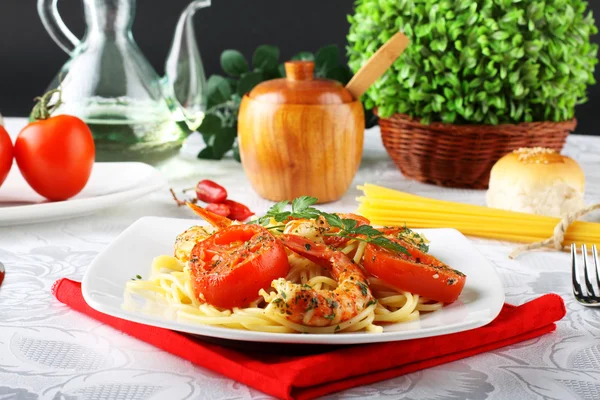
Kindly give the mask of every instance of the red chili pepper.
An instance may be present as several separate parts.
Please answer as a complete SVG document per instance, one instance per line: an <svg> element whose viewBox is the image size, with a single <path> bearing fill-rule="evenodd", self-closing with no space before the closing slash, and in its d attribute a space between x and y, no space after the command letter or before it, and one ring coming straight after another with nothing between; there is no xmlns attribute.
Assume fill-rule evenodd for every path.
<svg viewBox="0 0 600 400"><path fill-rule="evenodd" d="M210 203L204 208L207 210L211 212L220 216L227 217L229 217L231 213L230 207L228 205L221 203Z"/></svg>
<svg viewBox="0 0 600 400"><path fill-rule="evenodd" d="M227 199L227 192L225 188L210 180L202 180L197 184L196 189L196 194L198 199L206 203L221 203Z"/></svg>
<svg viewBox="0 0 600 400"><path fill-rule="evenodd" d="M229 218L235 220L244 221L254 214L248 207L240 203L236 202L232 200L226 200L222 203L229 207L230 211Z"/></svg>

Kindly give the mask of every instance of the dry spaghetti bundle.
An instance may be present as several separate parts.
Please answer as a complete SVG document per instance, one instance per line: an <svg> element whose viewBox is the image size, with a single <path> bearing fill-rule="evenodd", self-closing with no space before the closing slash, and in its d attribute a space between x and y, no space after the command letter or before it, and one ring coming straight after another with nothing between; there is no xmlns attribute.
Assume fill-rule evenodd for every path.
<svg viewBox="0 0 600 400"><path fill-rule="evenodd" d="M365 194L359 198L359 207L358 212L368 218L373 224L385 226L407 226L411 228L454 228L467 235L493 239L530 243L542 241L554 235L555 229L561 220L556 218L509 211L455 202L432 199L402 192L370 184L359 187ZM575 243L579 244L600 242L600 223L576 221L569 225L564 234L563 244Z"/></svg>

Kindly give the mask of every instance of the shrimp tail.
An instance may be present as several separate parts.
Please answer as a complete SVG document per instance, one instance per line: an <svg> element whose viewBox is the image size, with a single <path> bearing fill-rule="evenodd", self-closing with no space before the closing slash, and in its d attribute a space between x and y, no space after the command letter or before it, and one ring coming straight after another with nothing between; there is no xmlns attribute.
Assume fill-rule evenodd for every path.
<svg viewBox="0 0 600 400"><path fill-rule="evenodd" d="M223 229L232 225L232 221L225 217L218 215L203 208L194 204L188 202L185 204L195 212L198 215L205 220L215 227L221 229Z"/></svg>
<svg viewBox="0 0 600 400"><path fill-rule="evenodd" d="M333 250L325 244L316 243L301 236L288 234L285 234L279 237L283 244L289 249L303 257L304 257L317 264L327 268L331 265L331 258L335 258L337 252Z"/></svg>

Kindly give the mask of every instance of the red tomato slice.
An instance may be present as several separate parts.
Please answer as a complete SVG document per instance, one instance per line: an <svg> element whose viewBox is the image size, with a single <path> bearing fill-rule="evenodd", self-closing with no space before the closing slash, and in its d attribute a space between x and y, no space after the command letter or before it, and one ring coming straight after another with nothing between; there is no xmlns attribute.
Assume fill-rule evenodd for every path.
<svg viewBox="0 0 600 400"><path fill-rule="evenodd" d="M289 270L289 265L287 255L282 243L264 228L258 225L233 225L218 232L209 238L196 244L191 253L190 262L193 287L197 296L212 305L223 308L244 307L257 298L260 289L269 287L273 280L281 277L285 277Z"/></svg>
<svg viewBox="0 0 600 400"><path fill-rule="evenodd" d="M465 284L466 276L446 265L436 258L403 241L399 241L413 257L400 253L393 253L376 245L368 244L365 249L363 265L369 273L402 290L417 294L432 300L440 301L446 303L452 303L458 298Z"/></svg>
<svg viewBox="0 0 600 400"><path fill-rule="evenodd" d="M351 239L337 236L325 236L324 241L327 245L338 248L343 246ZM358 221L356 226L369 225L370 221L366 218L362 216L350 213L336 213L340 218L345 219L352 219ZM334 233L340 230L337 228L331 228L330 233Z"/></svg>

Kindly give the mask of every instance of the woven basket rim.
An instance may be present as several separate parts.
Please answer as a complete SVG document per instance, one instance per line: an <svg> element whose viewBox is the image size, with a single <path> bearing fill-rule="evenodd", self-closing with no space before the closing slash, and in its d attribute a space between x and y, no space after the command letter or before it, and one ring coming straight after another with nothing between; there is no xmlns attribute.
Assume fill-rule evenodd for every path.
<svg viewBox="0 0 600 400"><path fill-rule="evenodd" d="M546 129L572 131L577 127L577 122L576 118L565 121L558 122L548 121L524 122L516 124L505 123L496 125L482 124L457 124L438 122L433 122L429 124L422 124L419 119L410 116L406 114L397 113L387 118L379 117L376 107L372 110L381 120L388 120L393 123L397 123L409 125L430 131L469 135L476 134L486 134L523 135L525 132L530 135L537 132L544 133Z"/></svg>

